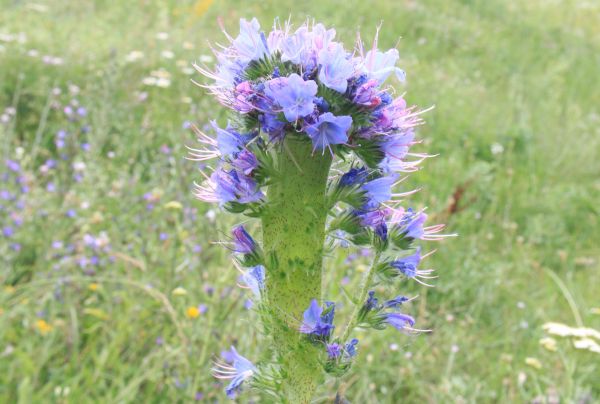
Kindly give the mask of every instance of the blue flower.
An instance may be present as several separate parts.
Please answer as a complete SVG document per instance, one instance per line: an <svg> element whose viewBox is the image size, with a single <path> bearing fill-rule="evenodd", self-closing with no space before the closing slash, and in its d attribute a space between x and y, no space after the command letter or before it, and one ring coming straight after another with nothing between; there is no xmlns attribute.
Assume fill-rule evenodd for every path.
<svg viewBox="0 0 600 404"><path fill-rule="evenodd" d="M230 351L226 351L222 358L231 365L220 363L219 362L213 370L214 376L220 379L231 379L230 383L226 386L225 391L227 395L230 399L234 399L241 390L243 382L252 377L257 372L257 368L247 359L237 353L236 349L232 346Z"/></svg>
<svg viewBox="0 0 600 404"><path fill-rule="evenodd" d="M260 59L268 55L269 52L264 34L260 30L260 25L256 18L254 18L249 22L244 19L240 19L240 33L237 38L233 41L233 46L235 49L240 60L247 62Z"/></svg>
<svg viewBox="0 0 600 404"><path fill-rule="evenodd" d="M352 168L341 177L339 182L340 186L352 186L362 184L366 181L368 176L368 170L364 167L360 167L358 168Z"/></svg>
<svg viewBox="0 0 600 404"><path fill-rule="evenodd" d="M400 82L405 80L405 75L404 71L397 67L395 65L399 58L398 51L395 49L391 49L384 53L378 50L372 50L368 51L364 58L363 65L363 71L369 75L369 78L375 79L381 84L388 78L391 73L395 73Z"/></svg>
<svg viewBox="0 0 600 404"><path fill-rule="evenodd" d="M414 254L391 262L390 265L409 278L414 278L417 274L417 268L421 260L420 252L421 250L419 246Z"/></svg>
<svg viewBox="0 0 600 404"><path fill-rule="evenodd" d="M317 92L317 84L312 80L305 81L295 73L286 78L276 78L268 81L265 85L265 94L280 106L283 110L284 116L289 122L293 122L312 113L315 107L314 98Z"/></svg>
<svg viewBox="0 0 600 404"><path fill-rule="evenodd" d="M421 270L417 268L422 259L421 254L421 248L417 247L415 254L395 260L389 263L391 267L396 269L400 273L406 276L406 277L414 280L422 285L431 287L433 285L427 284L427 280L437 278L433 275L434 269L427 269Z"/></svg>
<svg viewBox="0 0 600 404"><path fill-rule="evenodd" d="M410 299L406 297L400 295L396 297L387 301L383 304L384 308L397 308Z"/></svg>
<svg viewBox="0 0 600 404"><path fill-rule="evenodd" d="M223 204L235 201L241 203L255 202L259 200L264 196L260 190L255 180L248 176L241 174L234 170L227 171L222 169L217 169L210 177L210 189L206 187L199 187L197 194L199 198L207 201L216 202Z"/></svg>
<svg viewBox="0 0 600 404"><path fill-rule="evenodd" d="M336 359L342 355L342 350L341 346L337 343L331 343L333 344L328 344L326 345L326 349L329 359Z"/></svg>
<svg viewBox="0 0 600 404"><path fill-rule="evenodd" d="M334 327L333 325L334 309L332 302L326 302L327 307L331 307L331 310L323 315L323 308L320 307L315 299L313 299L310 304L309 308L303 313L303 322L300 327L299 331L302 333L311 335L325 340L329 339L331 333Z"/></svg>
<svg viewBox="0 0 600 404"><path fill-rule="evenodd" d="M390 313L384 313L384 322L390 325L399 330L403 330L412 328L414 326L415 322L414 318L408 315L402 313L396 312Z"/></svg>
<svg viewBox="0 0 600 404"><path fill-rule="evenodd" d="M248 269L247 271L242 274L242 280L251 290L256 297L260 299L261 292L264 288L265 273L265 269L263 265L258 265Z"/></svg>
<svg viewBox="0 0 600 404"><path fill-rule="evenodd" d="M403 229L404 237L412 239L420 239L425 233L423 226L428 216L424 212L418 213L413 213L408 211L403 218L403 220L406 224Z"/></svg>
<svg viewBox="0 0 600 404"><path fill-rule="evenodd" d="M259 165L258 161L255 155L251 152L247 150L243 150L237 154L235 158L231 161L231 165L239 172L243 173L244 175L249 176Z"/></svg>
<svg viewBox="0 0 600 404"><path fill-rule="evenodd" d="M346 91L348 83L348 79L354 74L354 66L348 58L346 52L341 44L335 44L334 46L322 49L318 55L317 61L320 66L319 75L318 74L319 81L327 87L342 93Z"/></svg>
<svg viewBox="0 0 600 404"><path fill-rule="evenodd" d="M366 204L365 208L370 209L375 208L381 204L391 199L392 195L391 189L396 180L396 176L389 176L385 177L382 177L368 182L361 187L366 193L368 200Z"/></svg>
<svg viewBox="0 0 600 404"><path fill-rule="evenodd" d="M296 32L283 40L280 44L282 54L281 61L290 61L295 64L302 64L306 66L310 65L312 61L311 58L311 52L312 40L307 28L305 27L300 27Z"/></svg>
<svg viewBox="0 0 600 404"><path fill-rule="evenodd" d="M234 246L233 250L238 253L245 254L251 254L255 252L257 247L256 243L243 227L243 224L235 227L232 231Z"/></svg>
<svg viewBox="0 0 600 404"><path fill-rule="evenodd" d="M354 357L357 353L356 346L358 344L359 340L355 338L346 344L344 349L346 354L350 358Z"/></svg>
<svg viewBox="0 0 600 404"><path fill-rule="evenodd" d="M261 130L269 134L270 139L273 140L282 138L284 134L284 128L286 123L278 118L277 114L271 113L265 113L259 115L259 121L261 126Z"/></svg>
<svg viewBox="0 0 600 404"><path fill-rule="evenodd" d="M378 308L378 298L375 297L375 291L372 290L368 292L368 297L366 301L363 306L364 311L369 311L374 310Z"/></svg>
<svg viewBox="0 0 600 404"><path fill-rule="evenodd" d="M242 134L235 132L232 128L228 127L225 129L220 128L215 121L211 121L211 124L217 134L217 146L222 156L230 156L240 152L243 148L256 134Z"/></svg>
<svg viewBox="0 0 600 404"><path fill-rule="evenodd" d="M352 124L352 118L349 116L336 116L329 112L328 112L319 116L319 117L316 123L308 126L305 129L312 141L315 150L316 149L323 150L333 144L344 144L348 139L347 133Z"/></svg>

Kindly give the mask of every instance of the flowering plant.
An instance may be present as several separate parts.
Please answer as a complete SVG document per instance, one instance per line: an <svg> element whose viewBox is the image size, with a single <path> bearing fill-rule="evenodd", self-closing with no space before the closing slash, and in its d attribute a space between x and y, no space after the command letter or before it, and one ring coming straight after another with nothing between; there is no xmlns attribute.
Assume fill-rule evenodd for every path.
<svg viewBox="0 0 600 404"><path fill-rule="evenodd" d="M231 380L225 391L233 398L246 383L293 403L309 402L323 373L342 376L349 370L360 343L352 336L357 327L379 329L390 326L407 333L419 332L412 317L400 311L401 305L411 299L401 296L380 303L371 289L378 281L385 280L393 287L395 278L402 276L424 284L433 277L430 269L419 269L422 258L421 249L413 247L415 240L440 240L443 225L425 226L427 214L399 207L400 199L416 191L393 193L392 188L405 179L400 174L413 172L428 155L410 152L422 111L408 106L402 96L393 98L393 89L384 83L392 74L402 81L405 75L396 65L399 56L396 48L383 52L377 49L377 36L370 50L366 51L360 38L350 53L335 39L335 31L320 24L305 23L293 32L290 24L276 24L269 34L262 32L256 19L249 21L241 19L239 36L233 38L226 34L230 44L215 52L219 64L215 71L196 65L197 70L213 81L205 86L231 112L229 123L223 128L212 122L215 137L196 130L202 147L191 150L191 158L200 161L219 159L196 189L196 197L261 222L262 242L257 242L241 224L232 231L232 248L237 266L242 270L242 280L253 292L265 331L273 341L274 363L255 365L232 349L214 368L215 377ZM373 262L356 294L355 308L342 331L334 325L335 303L323 300L321 289L325 243L327 237L373 250Z"/></svg>

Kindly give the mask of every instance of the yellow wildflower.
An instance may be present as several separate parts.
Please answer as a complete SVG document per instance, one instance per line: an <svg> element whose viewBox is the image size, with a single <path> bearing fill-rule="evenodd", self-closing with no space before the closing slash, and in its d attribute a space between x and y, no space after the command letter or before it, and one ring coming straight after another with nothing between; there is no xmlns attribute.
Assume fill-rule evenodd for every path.
<svg viewBox="0 0 600 404"><path fill-rule="evenodd" d="M45 335L49 333L52 329L54 327L42 319L40 319L36 321L36 327L40 333L41 335Z"/></svg>
<svg viewBox="0 0 600 404"><path fill-rule="evenodd" d="M186 312L186 316L191 319L194 319L200 316L200 311L197 307L191 306L187 308Z"/></svg>
<svg viewBox="0 0 600 404"><path fill-rule="evenodd" d="M100 285L97 283L91 283L88 287L89 290L92 291L97 291L99 289Z"/></svg>

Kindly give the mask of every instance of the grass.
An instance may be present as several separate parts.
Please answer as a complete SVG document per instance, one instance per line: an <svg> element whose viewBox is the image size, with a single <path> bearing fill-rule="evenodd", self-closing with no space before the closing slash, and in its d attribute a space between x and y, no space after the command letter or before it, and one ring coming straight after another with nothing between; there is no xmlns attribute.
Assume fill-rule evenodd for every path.
<svg viewBox="0 0 600 404"><path fill-rule="evenodd" d="M600 399L598 354L574 348L570 340L558 338L554 353L538 344L547 321L599 328L600 241L600 83L597 79L600 53L599 5L591 1L440 1L332 2L258 1L72 2L60 0L36 3L1 0L0 23L0 111L7 117L0 127L2 157L20 162L21 174L6 171L1 188L19 196L22 184L28 187L21 208L3 198L0 224L16 228L13 237L0 237L0 402L188 402L201 392L205 401L225 401L222 388L209 373L211 358L233 343L249 358L262 361L256 315L243 307L248 294L236 286L236 273L225 250L210 242L223 238L236 219L192 199L191 183L200 178L196 167L182 158L193 137L184 122L203 124L225 115L209 96L190 82L189 63L211 55L207 42L224 41L216 22L219 16L232 34L240 17L257 16L266 27L276 15L299 22L308 15L336 28L340 37L350 44L358 27L368 39L382 20L380 47L398 46L408 79L405 89L409 101L422 106L435 105L420 133L426 151L441 154L412 177L408 186L424 187L411 201L417 207L428 206L436 221L447 223L460 237L440 245L429 263L440 272L436 288L427 290L410 283L402 284L402 293L421 295L410 309L421 327L435 332L411 338L391 331L360 333L360 355L352 376L322 386L319 402L332 401L337 387L353 402L550 402L558 396L562 402L592 403ZM368 261L345 263L343 253L327 259L329 270L326 287L331 297L339 293L344 276L352 280L345 288L352 291ZM88 111L77 121L68 120L62 109L74 99ZM58 130L69 131L64 148L56 148ZM187 307L206 306L198 318L186 316ZM146 77L162 77L162 87L142 84ZM350 312L345 297L339 295L342 317ZM144 56L132 62L132 51L142 51ZM48 158L57 161L57 168L48 168ZM95 237L95 249L86 235Z"/></svg>

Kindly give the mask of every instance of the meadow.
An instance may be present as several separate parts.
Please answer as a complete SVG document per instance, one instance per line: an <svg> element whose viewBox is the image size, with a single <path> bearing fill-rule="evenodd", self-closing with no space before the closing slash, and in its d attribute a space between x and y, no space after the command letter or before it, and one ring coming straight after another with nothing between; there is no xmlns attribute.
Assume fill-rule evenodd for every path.
<svg viewBox="0 0 600 404"><path fill-rule="evenodd" d="M225 42L217 19L235 36L239 18L256 16L267 29L275 17L300 22L309 16L335 28L346 44L353 42L358 29L367 41L382 21L381 48L398 47L407 83L394 83L411 104L436 107L425 115L418 150L436 154L402 186L423 189L409 199L415 208L427 207L435 222L444 222L460 236L441 243L428 263L439 272L435 289L404 282L402 293L421 296L409 309L431 333L408 337L391 330L361 335L360 352L353 374L321 386L317 402L334 402L336 391L352 403L559 403L594 403L600 401L600 352L580 338L554 336L543 325L553 321L575 327L600 328L600 3L590 0L500 0L304 1L108 1L37 1L0 0L0 321L0 403L55 403L225 402L223 387L210 373L212 359L232 344L254 360L262 359L257 315L249 306L250 292L240 288L227 250L214 242L225 238L236 217L193 198L192 183L201 180L198 164L185 159L187 146L196 145L191 126L208 127L210 118L225 122L224 110L191 80L202 81L191 63L215 64L209 43ZM340 296L340 316L345 316L343 290L352 291L369 261L360 251L339 251L326 257L327 291ZM241 401L269 402L252 392L242 395Z"/></svg>

